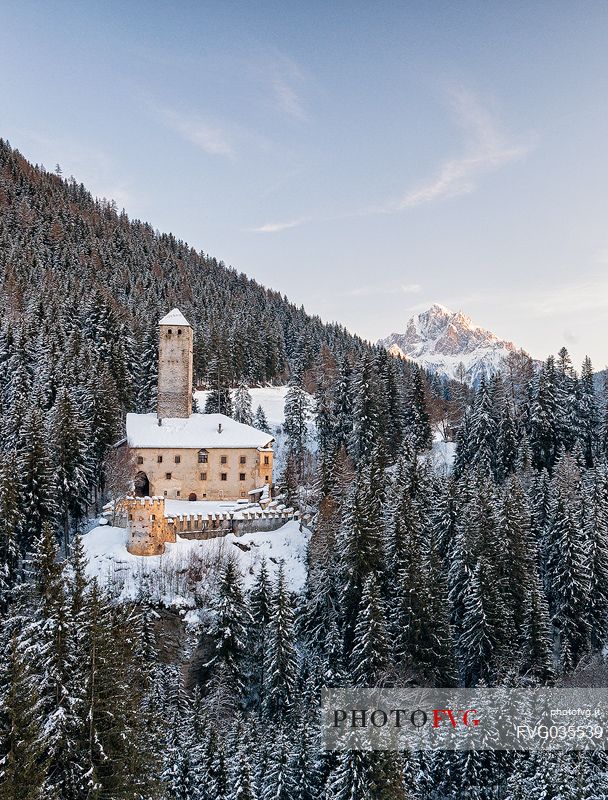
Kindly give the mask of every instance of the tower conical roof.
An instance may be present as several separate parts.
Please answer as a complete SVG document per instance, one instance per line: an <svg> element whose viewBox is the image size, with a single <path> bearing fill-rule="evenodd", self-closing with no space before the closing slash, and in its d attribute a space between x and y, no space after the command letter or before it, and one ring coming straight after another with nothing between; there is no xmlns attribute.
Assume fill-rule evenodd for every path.
<svg viewBox="0 0 608 800"><path fill-rule="evenodd" d="M175 308L172 310L160 320L159 325L181 325L191 327L189 323L179 309Z"/></svg>

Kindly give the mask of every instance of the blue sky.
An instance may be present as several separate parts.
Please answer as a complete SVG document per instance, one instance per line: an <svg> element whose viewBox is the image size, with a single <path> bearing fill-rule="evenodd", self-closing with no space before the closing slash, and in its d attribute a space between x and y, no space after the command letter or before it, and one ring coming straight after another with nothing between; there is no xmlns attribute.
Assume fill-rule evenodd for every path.
<svg viewBox="0 0 608 800"><path fill-rule="evenodd" d="M56 163L101 196L113 197L133 217L144 219L229 263L315 312L373 340L403 328L408 317L436 301L465 311L477 322L542 357L566 344L577 363L589 352L598 370L608 364L608 237L606 190L608 183L608 4L601 2L268 3L194 2L4 2L0 30L0 134L34 161L53 167Z"/></svg>

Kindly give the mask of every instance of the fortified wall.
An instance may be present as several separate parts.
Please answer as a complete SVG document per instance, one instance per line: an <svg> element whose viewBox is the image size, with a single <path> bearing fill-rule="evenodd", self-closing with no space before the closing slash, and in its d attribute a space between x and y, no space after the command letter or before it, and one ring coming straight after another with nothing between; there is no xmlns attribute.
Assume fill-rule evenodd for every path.
<svg viewBox="0 0 608 800"><path fill-rule="evenodd" d="M232 533L238 536L248 533L277 530L289 520L299 518L299 513L291 508L251 508L221 513L165 515L165 497L130 497L122 501L120 510L129 534L127 550L134 555L159 555L165 552L165 542L175 542L178 534L181 538L204 540L219 537Z"/></svg>

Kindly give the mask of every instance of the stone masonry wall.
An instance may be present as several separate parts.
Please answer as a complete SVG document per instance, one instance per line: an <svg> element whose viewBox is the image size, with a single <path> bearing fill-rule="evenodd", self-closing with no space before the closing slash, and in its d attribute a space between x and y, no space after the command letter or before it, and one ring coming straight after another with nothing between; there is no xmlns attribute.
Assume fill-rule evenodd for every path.
<svg viewBox="0 0 608 800"><path fill-rule="evenodd" d="M160 418L177 417L182 418L189 417L192 412L192 390L193 336L191 326L160 325L158 377L157 413Z"/></svg>

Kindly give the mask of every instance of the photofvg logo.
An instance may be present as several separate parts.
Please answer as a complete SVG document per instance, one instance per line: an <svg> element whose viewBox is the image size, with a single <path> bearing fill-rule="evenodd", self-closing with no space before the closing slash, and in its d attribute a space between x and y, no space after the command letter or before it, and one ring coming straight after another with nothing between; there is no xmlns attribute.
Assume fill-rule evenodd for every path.
<svg viewBox="0 0 608 800"><path fill-rule="evenodd" d="M322 698L322 723L325 748L331 750L416 750L572 750L605 749L608 738L608 693L605 688L535 689L488 688L478 689L325 689Z"/></svg>

